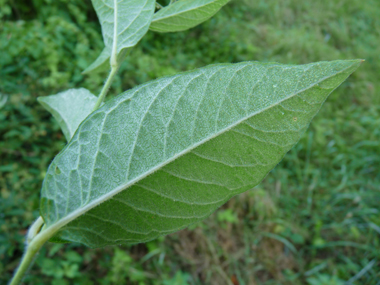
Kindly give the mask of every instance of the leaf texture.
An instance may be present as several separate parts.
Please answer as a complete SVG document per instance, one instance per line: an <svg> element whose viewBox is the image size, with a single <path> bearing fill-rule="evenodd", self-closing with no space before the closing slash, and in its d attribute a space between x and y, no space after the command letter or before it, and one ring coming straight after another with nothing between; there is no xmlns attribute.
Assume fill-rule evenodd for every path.
<svg viewBox="0 0 380 285"><path fill-rule="evenodd" d="M155 0L91 0L95 9L101 24L104 43L105 47L99 56L83 73L89 73L104 64L106 60L110 58L114 43L116 48L115 47L116 56L120 54L122 50L135 46L147 32L154 14L155 6Z"/></svg>
<svg viewBox="0 0 380 285"><path fill-rule="evenodd" d="M329 94L345 80L359 65L361 60L324 62L298 66L250 62L215 65L143 84L116 97L94 112L80 125L72 140L50 165L43 184L41 196L41 214L48 228L54 225L61 230L55 236L64 240L82 243L92 247L98 247L115 244L144 242L181 229L206 217L232 197L256 186L293 146L299 139Z"/></svg>
<svg viewBox="0 0 380 285"><path fill-rule="evenodd" d="M160 10L154 15L150 28L152 31L165 33L166 32L172 32L183 31L194 27L207 20L217 13L222 7L231 0L180 0Z"/></svg>
<svg viewBox="0 0 380 285"><path fill-rule="evenodd" d="M97 97L92 94L91 92L83 88L78 89L72 89L59 93L55 95L46 96L37 98L38 102L47 110L49 111L58 122L68 142L72 138L79 125L92 111L97 101Z"/></svg>

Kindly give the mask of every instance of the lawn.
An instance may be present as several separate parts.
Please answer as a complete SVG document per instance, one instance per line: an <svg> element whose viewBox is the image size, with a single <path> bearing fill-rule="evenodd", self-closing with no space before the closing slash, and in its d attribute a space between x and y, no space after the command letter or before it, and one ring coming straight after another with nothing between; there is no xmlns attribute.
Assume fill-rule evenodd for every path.
<svg viewBox="0 0 380 285"><path fill-rule="evenodd" d="M325 60L363 58L366 62L331 95L301 140L259 186L234 198L203 222L182 231L145 244L89 249L77 244L49 244L44 246L24 284L162 284L166 285L199 284L307 284L311 285L360 284L380 284L380 16L380 0L304 0L233 0L212 19L188 32L168 34L148 33L122 65L119 76L111 88L111 97L137 85L159 77L216 63L252 60L296 64ZM100 28L90 0L44 0L22 1L0 0L0 93L9 94L8 102L0 110L0 284L6 283L21 258L24 236L28 227L39 215L39 192L47 167L53 158L65 145L65 140L56 121L37 103L36 98L76 87L84 87L98 94L108 70L101 70L87 76L80 73L98 56L103 47Z"/></svg>

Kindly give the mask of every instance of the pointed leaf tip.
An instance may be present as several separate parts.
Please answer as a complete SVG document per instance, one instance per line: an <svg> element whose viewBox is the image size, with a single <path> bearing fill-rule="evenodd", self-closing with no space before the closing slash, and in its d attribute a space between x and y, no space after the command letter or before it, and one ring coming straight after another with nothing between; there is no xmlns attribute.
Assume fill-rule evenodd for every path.
<svg viewBox="0 0 380 285"><path fill-rule="evenodd" d="M70 141L80 123L91 113L94 107L97 100L97 97L92 94L91 92L83 88L78 89L72 89L53 95L42 97L37 98L38 102L47 110L49 111L58 122L64 134L67 141Z"/></svg>

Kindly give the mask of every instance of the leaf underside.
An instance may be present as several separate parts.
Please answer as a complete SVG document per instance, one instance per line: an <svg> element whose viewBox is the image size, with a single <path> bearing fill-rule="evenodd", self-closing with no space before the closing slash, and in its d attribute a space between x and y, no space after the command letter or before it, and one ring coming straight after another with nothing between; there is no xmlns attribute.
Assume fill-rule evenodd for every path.
<svg viewBox="0 0 380 285"><path fill-rule="evenodd" d="M63 225L56 237L64 240L82 243L91 247L98 247L116 244L145 242L166 234L177 231L206 217L232 197L255 187L297 142L329 94L345 80L359 65L361 60L312 63L299 66L251 62L215 65L146 83L118 96L87 117L64 150L55 158L49 168L43 184L41 196L41 214L47 226Z"/></svg>
<svg viewBox="0 0 380 285"><path fill-rule="evenodd" d="M180 0L160 10L154 15L150 28L152 31L165 33L166 32L172 32L183 31L194 27L207 20L217 13L222 7L231 0L194 0L190 1L186 0Z"/></svg>
<svg viewBox="0 0 380 285"><path fill-rule="evenodd" d="M87 68L83 72L84 74L92 71L103 65L110 57L111 55L114 42L116 42L116 54L118 55L125 49L135 46L148 31L154 14L155 6L155 0L92 0L93 5L98 16L102 29L103 38L105 47L97 59Z"/></svg>
<svg viewBox="0 0 380 285"><path fill-rule="evenodd" d="M36 98L40 104L51 113L58 122L68 142L72 138L79 125L92 111L96 103L98 98L85 88L78 89L72 89L53 95Z"/></svg>

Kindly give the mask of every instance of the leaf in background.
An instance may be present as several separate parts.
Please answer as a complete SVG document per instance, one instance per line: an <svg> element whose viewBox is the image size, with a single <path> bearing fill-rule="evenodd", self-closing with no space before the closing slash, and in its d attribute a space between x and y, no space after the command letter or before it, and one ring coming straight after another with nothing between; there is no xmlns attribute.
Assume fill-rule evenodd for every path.
<svg viewBox="0 0 380 285"><path fill-rule="evenodd" d="M180 0L160 10L154 15L150 28L152 31L159 32L174 32L186 30L196 26L212 17L214 15L226 4L231 0Z"/></svg>
<svg viewBox="0 0 380 285"><path fill-rule="evenodd" d="M169 233L177 231L206 217L232 197L255 187L297 142L329 94L345 80L360 64L361 60L313 63L299 66L251 62L215 65L146 83L124 93L109 101L83 121L72 139L50 165L44 180L41 195L41 214L47 226L59 229L55 237L96 247L114 244L144 242Z"/></svg>
<svg viewBox="0 0 380 285"><path fill-rule="evenodd" d="M8 95L0 93L0 109L4 107L6 104L8 99Z"/></svg>
<svg viewBox="0 0 380 285"><path fill-rule="evenodd" d="M72 138L79 125L92 111L98 98L85 88L81 88L79 89L72 89L53 95L42 97L38 97L37 99L40 104L51 113L58 122L68 142Z"/></svg>
<svg viewBox="0 0 380 285"><path fill-rule="evenodd" d="M117 57L124 49L135 46L141 38L145 35L149 28L155 9L155 0L91 0L98 16L102 29L103 39L105 44L105 48L93 64L90 65L83 73L87 73L102 65L108 58L110 58L113 51L114 44Z"/></svg>

